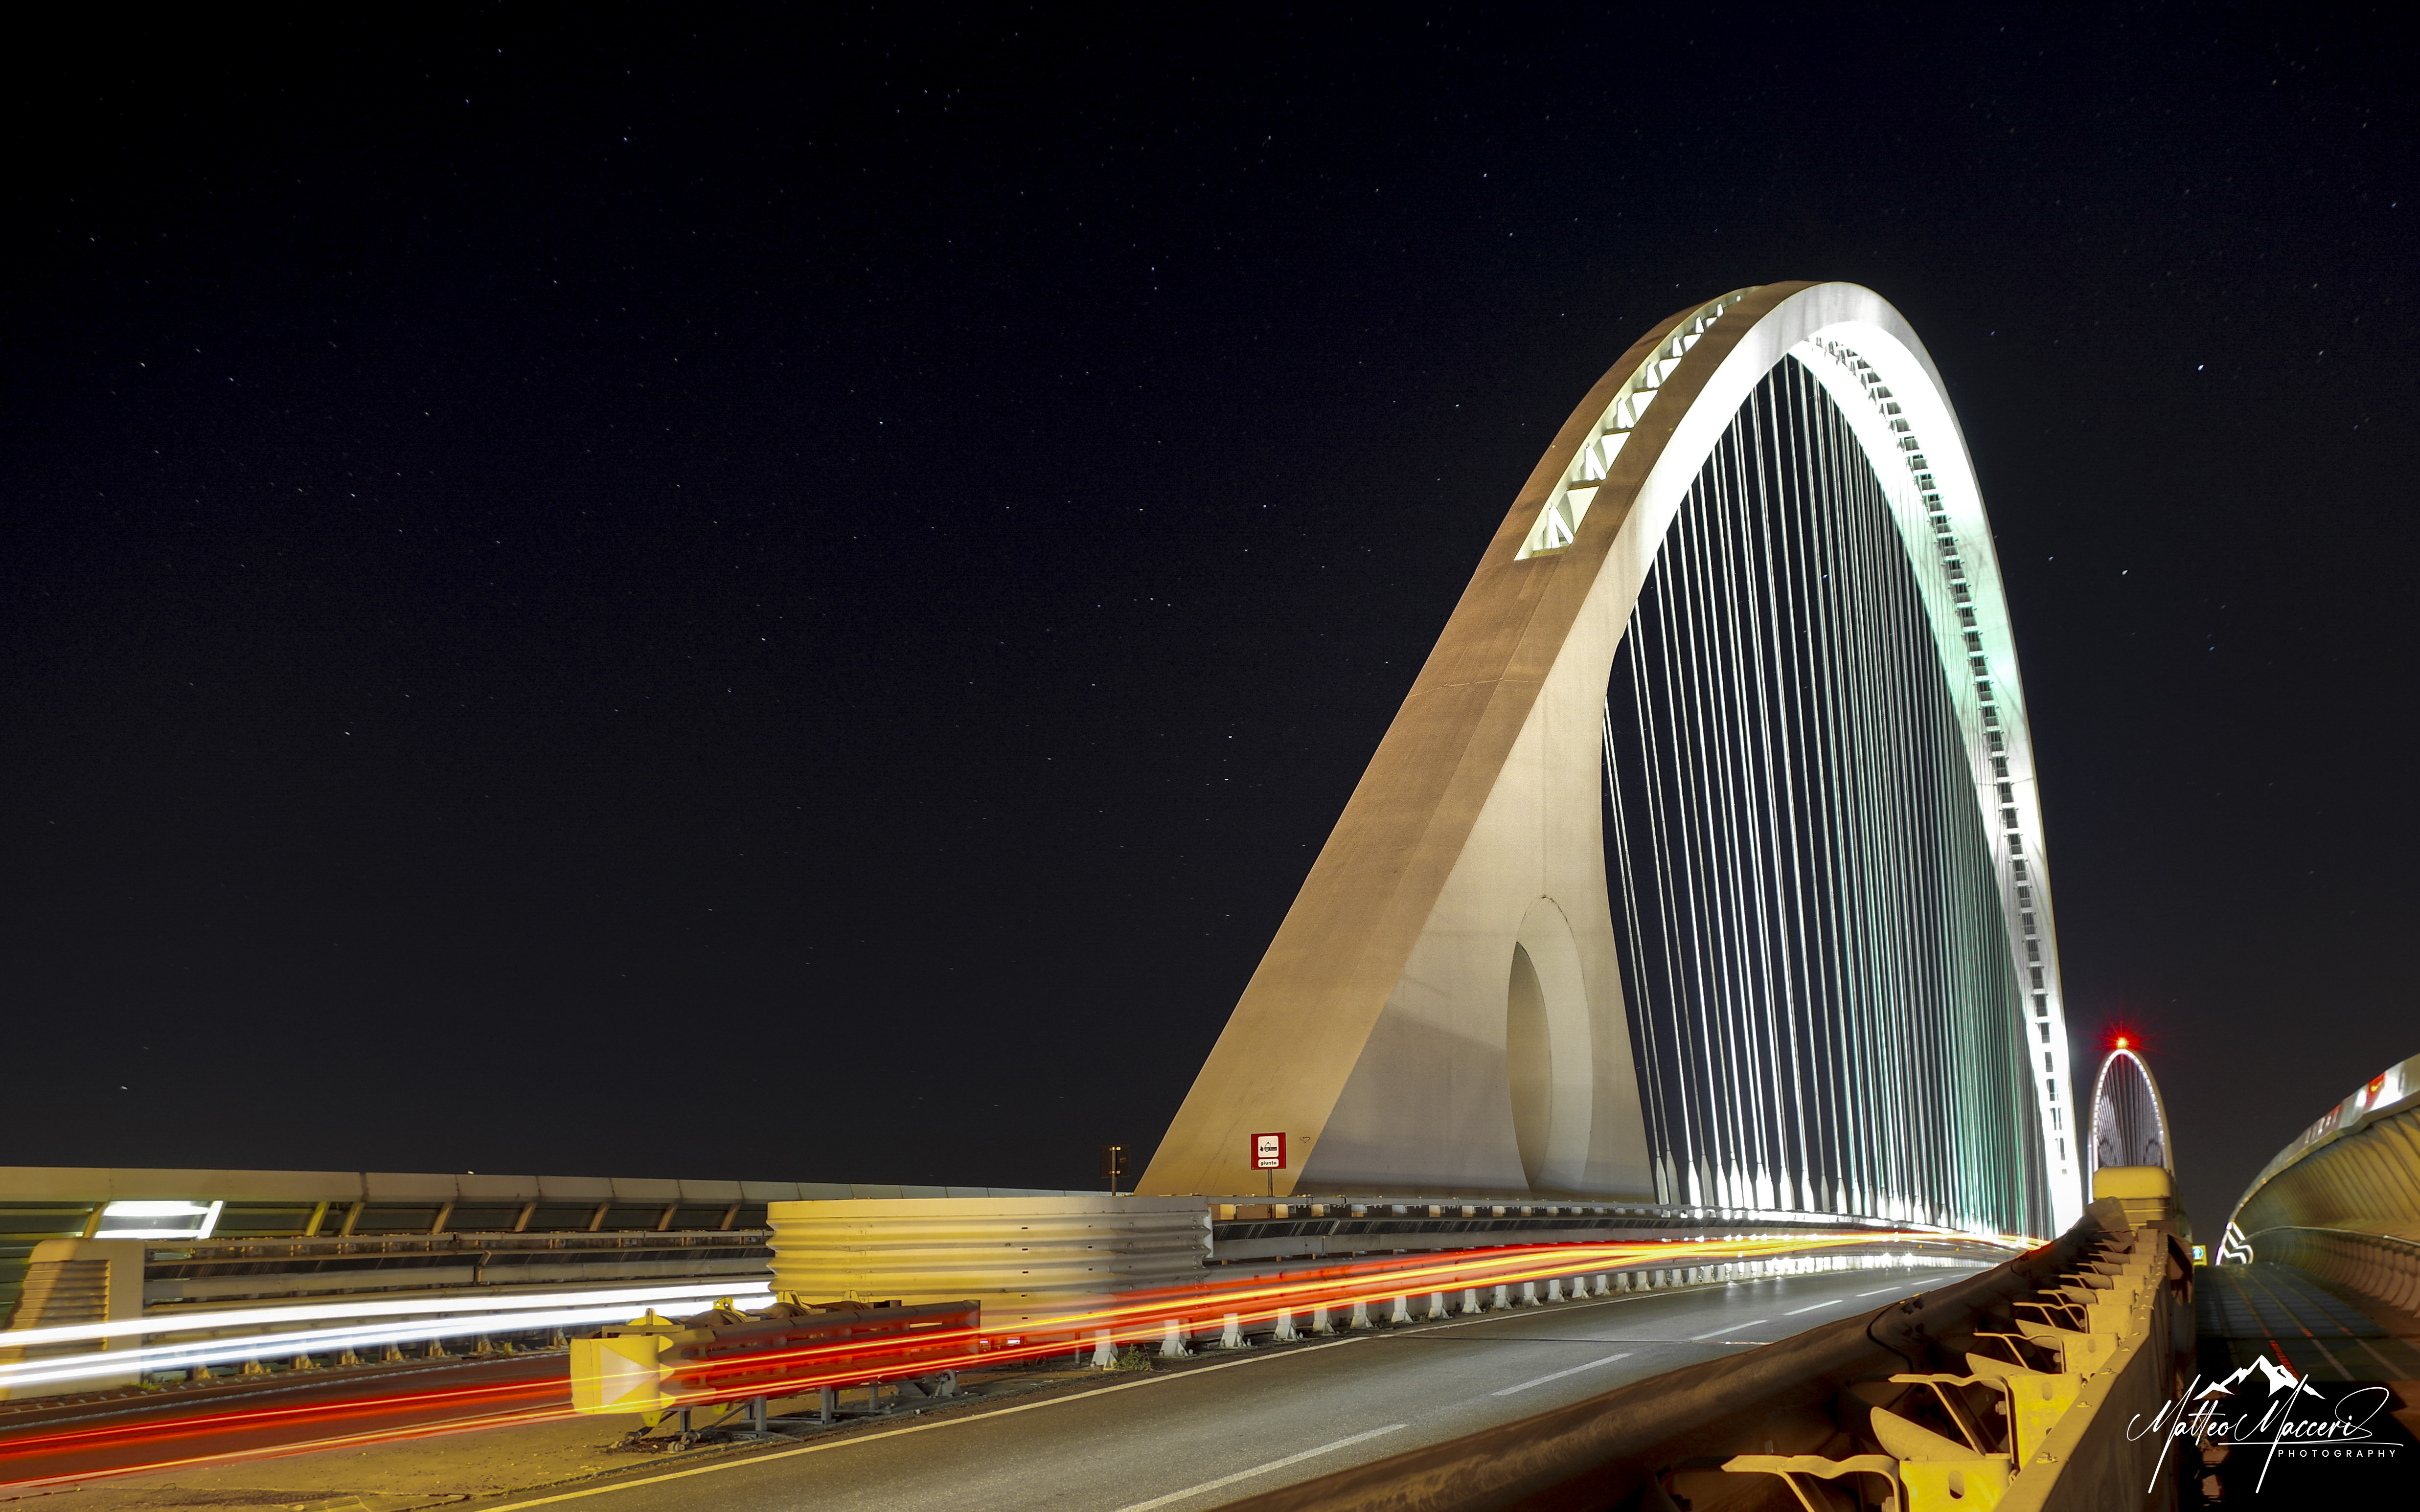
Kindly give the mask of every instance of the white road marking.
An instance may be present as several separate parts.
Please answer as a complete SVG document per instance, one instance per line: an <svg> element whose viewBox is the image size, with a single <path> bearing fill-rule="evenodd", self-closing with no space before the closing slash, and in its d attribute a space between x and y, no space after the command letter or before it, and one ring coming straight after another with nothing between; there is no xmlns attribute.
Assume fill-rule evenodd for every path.
<svg viewBox="0 0 2420 1512"><path fill-rule="evenodd" d="M1737 1330L1760 1326L1769 1321L1764 1319L1756 1319L1733 1325L1698 1335L1691 1336L1687 1341L1694 1342L1714 1338Z"/></svg>
<svg viewBox="0 0 2420 1512"><path fill-rule="evenodd" d="M1492 1395L1498 1396L1508 1396L1629 1357L1634 1351L1623 1351L1604 1358L1564 1369L1510 1387L1496 1391Z"/></svg>
<svg viewBox="0 0 2420 1512"><path fill-rule="evenodd" d="M1794 1316L1826 1307L1842 1304L1838 1299L1813 1304L1808 1306L1788 1310L1782 1316Z"/></svg>
<svg viewBox="0 0 2420 1512"><path fill-rule="evenodd" d="M1855 1294L1859 1298L1884 1294L1894 1291L1908 1288L1917 1283L1905 1283L1900 1285Z"/></svg>
<svg viewBox="0 0 2420 1512"><path fill-rule="evenodd" d="M1404 1428L1407 1424L1398 1423L1348 1437L1255 1467L1121 1508L1116 1512L1147 1512L1187 1498L1271 1472Z"/></svg>
<svg viewBox="0 0 2420 1512"><path fill-rule="evenodd" d="M1367 1335L1295 1350L1219 1363L1162 1376L1156 1375L1039 1401L1005 1407L990 1412L915 1425L880 1432L731 1459L677 1472L498 1504L486 1512L505 1512L755 1465L801 1455L832 1450L908 1434L992 1420L999 1417L1144 1386L1179 1381L1213 1371L1288 1358L1322 1350L1363 1342Z"/></svg>
<svg viewBox="0 0 2420 1512"><path fill-rule="evenodd" d="M1387 1335L1364 1335L1301 1349L1233 1360L1162 1376L1156 1375L1052 1398L869 1434L735 1458L677 1472L500 1504L483 1512L510 1512L639 1487L732 1470L806 1454L824 1452L885 1439L970 1423L986 1422L1001 1416L1140 1387L1183 1381L1211 1371L1289 1358ZM1662 1293L1643 1292L1588 1298L1594 1304L1643 1300ZM1504 1315L1492 1314L1440 1325L1430 1325L1430 1330L1501 1320Z"/></svg>

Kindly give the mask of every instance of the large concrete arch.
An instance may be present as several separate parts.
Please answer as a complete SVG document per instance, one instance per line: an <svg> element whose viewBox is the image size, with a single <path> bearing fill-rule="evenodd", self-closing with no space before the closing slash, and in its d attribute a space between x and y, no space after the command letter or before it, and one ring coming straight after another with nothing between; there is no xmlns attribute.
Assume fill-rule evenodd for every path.
<svg viewBox="0 0 2420 1512"><path fill-rule="evenodd" d="M1294 1167L1278 1175L1278 1192L1649 1196L1653 1190L1606 883L1601 806L1603 707L1612 660L1668 526L1746 394L1785 357L1797 355L1835 395L1886 491L1912 560L1920 563L1943 666L1975 764L1977 799L1993 837L2011 955L2031 976L2026 1026L2056 1222L2079 1211L2080 1132L2074 1119L2029 738L2004 599L1974 471L1932 362L1904 319L1874 292L1851 284L1780 283L1745 289L1674 315L1643 336L1581 400L1518 494L1144 1176L1143 1194L1221 1194L1262 1189L1244 1154L1249 1134L1286 1131ZM1518 950L1546 1000L1548 1110L1516 1109L1511 1038ZM1940 553L1956 549L1965 564L1956 607L1939 578ZM1549 1131L1525 1163L1522 1133L1531 1124ZM1541 1096L1535 1065L1519 1076L1523 1098Z"/></svg>

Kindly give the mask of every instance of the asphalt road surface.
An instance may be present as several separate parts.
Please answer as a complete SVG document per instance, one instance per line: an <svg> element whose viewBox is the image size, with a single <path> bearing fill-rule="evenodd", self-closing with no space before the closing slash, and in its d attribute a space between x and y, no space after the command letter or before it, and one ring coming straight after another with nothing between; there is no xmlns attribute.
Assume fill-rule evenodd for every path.
<svg viewBox="0 0 2420 1512"><path fill-rule="evenodd" d="M589 1501L576 1512L893 1512L901 1506L948 1506L960 1512L1046 1507L1062 1512L1189 1512L1535 1413L1635 1381L1785 1337L1962 1278L1969 1270L1923 1269L1765 1279L1695 1289L1620 1295L1247 1353L1182 1371L1139 1377L962 1416L853 1434L720 1463L504 1502L497 1511Z"/></svg>
<svg viewBox="0 0 2420 1512"><path fill-rule="evenodd" d="M371 1429L394 1431L489 1418L496 1414L557 1406L569 1399L564 1353L552 1351L396 1368L281 1376L256 1387L239 1380L219 1387L131 1397L87 1409L42 1410L39 1398L0 1417L0 1485L159 1465L192 1457L258 1453Z"/></svg>

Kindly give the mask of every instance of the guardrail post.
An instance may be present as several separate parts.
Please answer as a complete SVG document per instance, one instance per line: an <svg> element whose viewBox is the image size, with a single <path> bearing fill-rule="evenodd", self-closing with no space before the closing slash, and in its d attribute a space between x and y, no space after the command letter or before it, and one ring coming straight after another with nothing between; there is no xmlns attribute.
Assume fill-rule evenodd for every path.
<svg viewBox="0 0 2420 1512"><path fill-rule="evenodd" d="M1497 1285L1493 1289L1493 1296L1490 1310L1510 1310L1511 1304L1509 1285Z"/></svg>
<svg viewBox="0 0 2420 1512"><path fill-rule="evenodd" d="M1387 1320L1390 1325L1409 1325L1413 1320L1408 1306L1408 1296L1398 1296L1393 1299L1391 1311Z"/></svg>
<svg viewBox="0 0 2420 1512"><path fill-rule="evenodd" d="M1192 1353L1184 1337L1182 1319L1170 1319L1166 1321L1160 1351L1161 1358L1187 1358Z"/></svg>
<svg viewBox="0 0 2420 1512"><path fill-rule="evenodd" d="M1277 1342L1295 1342L1305 1336L1295 1328L1292 1310L1279 1312L1276 1319L1276 1326L1273 1337Z"/></svg>
<svg viewBox="0 0 2420 1512"><path fill-rule="evenodd" d="M1118 1353L1109 1330L1101 1328L1094 1333L1094 1346L1091 1362L1094 1368L1106 1369L1114 1368L1117 1363Z"/></svg>
<svg viewBox="0 0 2420 1512"><path fill-rule="evenodd" d="M1312 1318L1310 1332L1315 1335L1332 1335L1337 1331L1330 1318L1329 1308L1324 1304L1312 1309Z"/></svg>
<svg viewBox="0 0 2420 1512"><path fill-rule="evenodd" d="M1478 1314L1482 1310L1480 1304L1476 1288L1465 1288L1460 1311L1466 1315Z"/></svg>
<svg viewBox="0 0 2420 1512"><path fill-rule="evenodd" d="M1356 1331L1364 1331L1372 1329L1373 1325L1369 1314L1367 1301L1357 1301L1353 1304L1348 1324L1349 1329Z"/></svg>
<svg viewBox="0 0 2420 1512"><path fill-rule="evenodd" d="M1526 1307L1540 1305L1540 1301L1535 1281L1520 1283L1521 1291L1517 1305Z"/></svg>
<svg viewBox="0 0 2420 1512"><path fill-rule="evenodd" d="M1449 1316L1445 1293L1441 1291L1430 1293L1428 1309L1426 1316L1429 1320L1442 1320Z"/></svg>
<svg viewBox="0 0 2420 1512"><path fill-rule="evenodd" d="M1598 1273L1593 1275L1591 1295L1604 1296L1609 1294L1611 1278L1607 1273Z"/></svg>
<svg viewBox="0 0 2420 1512"><path fill-rule="evenodd" d="M1239 1314L1229 1313L1223 1316L1221 1335L1218 1347L1223 1350L1245 1350L1250 1347L1240 1330Z"/></svg>

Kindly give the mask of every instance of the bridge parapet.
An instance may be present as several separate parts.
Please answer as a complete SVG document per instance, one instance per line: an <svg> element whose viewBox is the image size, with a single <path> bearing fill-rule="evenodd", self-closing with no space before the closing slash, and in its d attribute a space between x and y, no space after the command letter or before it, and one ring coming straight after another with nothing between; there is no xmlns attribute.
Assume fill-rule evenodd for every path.
<svg viewBox="0 0 2420 1512"><path fill-rule="evenodd" d="M2420 1056L2388 1068L2323 1114L2266 1165L2241 1198L2221 1244L2220 1262L2258 1260L2289 1264L2405 1311L2420 1312Z"/></svg>

